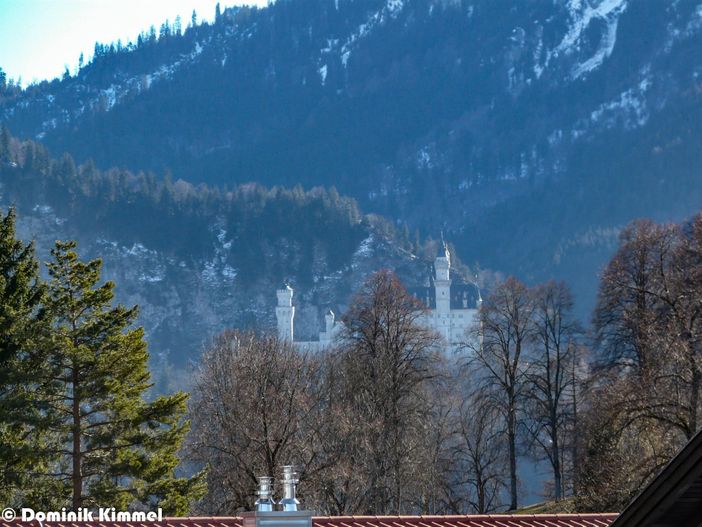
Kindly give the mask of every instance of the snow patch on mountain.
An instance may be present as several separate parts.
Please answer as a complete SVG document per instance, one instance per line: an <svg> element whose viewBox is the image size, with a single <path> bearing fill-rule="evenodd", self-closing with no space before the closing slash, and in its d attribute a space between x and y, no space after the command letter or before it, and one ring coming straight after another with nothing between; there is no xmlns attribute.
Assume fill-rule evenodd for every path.
<svg viewBox="0 0 702 527"><path fill-rule="evenodd" d="M33 207L32 211L36 213L38 213L42 215L52 214L53 212L53 208L48 205L44 205L38 204Z"/></svg>
<svg viewBox="0 0 702 527"><path fill-rule="evenodd" d="M318 69L318 73L320 77L321 84L324 86L326 81L328 70L327 65L325 64Z"/></svg>
<svg viewBox="0 0 702 527"><path fill-rule="evenodd" d="M699 4L696 8L693 16L687 21L684 27L677 27L673 22L667 23L667 33L668 37L662 49L665 54L670 53L676 43L695 36L702 30L702 4Z"/></svg>
<svg viewBox="0 0 702 527"><path fill-rule="evenodd" d="M350 55L351 49L358 42L370 34L373 30L382 25L390 18L397 18L403 9L405 4L405 0L387 0L386 4L378 11L374 13L362 24L358 26L356 30L349 35L340 50L342 64L346 67Z"/></svg>
<svg viewBox="0 0 702 527"><path fill-rule="evenodd" d="M392 16L396 16L402 9L404 5L404 0L388 0L386 6L388 13Z"/></svg>
<svg viewBox="0 0 702 527"><path fill-rule="evenodd" d="M107 111L111 110L117 102L117 87L113 84L108 88L101 91L102 96L105 102L105 106L104 110Z"/></svg>
<svg viewBox="0 0 702 527"><path fill-rule="evenodd" d="M577 139L593 129L603 130L620 126L625 129L630 130L644 126L648 121L650 114L646 99L646 95L653 83L647 73L637 85L620 93L618 97L601 104L586 117L578 121L571 132L571 139Z"/></svg>
<svg viewBox="0 0 702 527"><path fill-rule="evenodd" d="M618 116L626 116L623 123L624 127L629 129L642 126L647 122L649 115L646 105L645 96L652 82L647 78L644 78L636 87L627 90L620 94L619 98L604 104L591 113L591 121L596 122L607 121L608 126L614 126Z"/></svg>
<svg viewBox="0 0 702 527"><path fill-rule="evenodd" d="M360 244L358 248L354 253L351 259L351 269L356 269L360 266L360 262L371 257L373 253L374 238L373 234L371 234L363 240Z"/></svg>
<svg viewBox="0 0 702 527"><path fill-rule="evenodd" d="M59 123L69 123L85 114L87 110L101 112L108 112L122 102L152 88L154 82L171 79L181 68L193 62L203 51L205 46L211 44L211 37L202 43L196 42L193 50L189 53L181 55L179 59L169 64L162 64L153 72L124 78L116 75L109 87L95 90L87 94L89 98L85 100L74 110L70 112L56 104L54 95L49 95L43 100L50 118L41 123L41 131L34 136L40 140L44 138L48 132L57 128ZM76 93L85 91L86 84L79 84L73 88ZM5 114L9 117L14 111L13 107Z"/></svg>
<svg viewBox="0 0 702 527"><path fill-rule="evenodd" d="M591 48L588 38L588 32L595 21L603 21L606 26L599 38L595 51L588 57L579 61L570 69L570 78L574 80L596 69L610 56L615 48L619 18L627 7L627 0L602 0L598 3L594 3L587 0L569 0L567 5L570 21L568 30L558 45L552 50L546 53L543 64L539 62L538 58L541 53L538 45L535 53L536 61L534 69L537 79L549 64L552 59L563 56L580 55L583 51Z"/></svg>

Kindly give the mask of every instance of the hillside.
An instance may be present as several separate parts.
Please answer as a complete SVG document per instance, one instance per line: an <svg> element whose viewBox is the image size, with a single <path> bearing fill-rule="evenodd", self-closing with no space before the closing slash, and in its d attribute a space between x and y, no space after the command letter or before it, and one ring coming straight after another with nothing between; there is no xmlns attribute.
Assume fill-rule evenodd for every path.
<svg viewBox="0 0 702 527"><path fill-rule="evenodd" d="M36 241L38 257L46 262L55 239L77 239L82 259L101 257L104 262L103 278L116 281L118 302L141 306L138 323L144 325L157 379L163 388L181 386L188 381L182 377L197 360L207 340L228 327L253 328L264 331L274 330L275 291L284 281L296 288L296 329L302 339L316 336L323 326L323 315L329 307L342 314L348 298L369 274L381 267L393 268L409 284L423 284L429 277L429 262L411 255L409 244L383 218L361 214L354 200L340 196L335 190L266 188L252 184L225 191L204 186L195 187L181 180L158 183L153 175L114 169L102 172L89 163L77 167L69 154L53 160L41 145L9 139L9 149L4 151L0 140L0 207L17 206L19 235Z"/></svg>
<svg viewBox="0 0 702 527"><path fill-rule="evenodd" d="M190 27L181 32L166 26L131 45L96 46L96 57L76 75L0 95L0 118L18 136L40 139L55 155L65 150L81 161L92 157L99 167L122 166L187 180L233 186L253 180L265 185L336 186L342 194L355 198L364 210L382 214L436 236L442 228L467 260L537 281L551 276L566 278L575 288L583 316L593 302L597 271L613 249L618 230L633 217L645 215L660 220L680 220L702 204L702 187L698 182L702 161L701 61L702 13L693 0L640 2L625 0L494 2L490 0L279 0L266 9L228 8L213 24Z"/></svg>

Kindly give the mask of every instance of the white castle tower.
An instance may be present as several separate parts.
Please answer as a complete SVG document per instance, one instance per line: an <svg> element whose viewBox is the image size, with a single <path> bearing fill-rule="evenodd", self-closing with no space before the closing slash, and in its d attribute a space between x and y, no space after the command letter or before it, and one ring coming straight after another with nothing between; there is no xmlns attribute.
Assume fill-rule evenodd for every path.
<svg viewBox="0 0 702 527"><path fill-rule="evenodd" d="M443 347L448 352L464 349L468 338L472 338L466 332L473 328L482 300L478 285L462 283L460 279L454 284L450 277L451 257L447 244L443 243L434 262L434 273L432 286L415 288L414 296L425 304L426 308L418 319L427 327L436 331L443 339ZM294 343L297 347L310 351L321 351L334 345L343 330L343 322L337 321L334 313L330 310L324 315L324 331L319 332L317 341L295 341L293 336L295 307L292 305L293 289L286 284L283 289L277 291L278 303L276 309L277 326L279 339Z"/></svg>
<svg viewBox="0 0 702 527"><path fill-rule="evenodd" d="M330 309L325 315L325 331L319 333L319 341L321 347L326 347L332 345L340 327L335 321L335 316L334 312Z"/></svg>
<svg viewBox="0 0 702 527"><path fill-rule="evenodd" d="M335 316L334 312L330 309L325 316L325 331L330 335L334 326Z"/></svg>
<svg viewBox="0 0 702 527"><path fill-rule="evenodd" d="M435 260L435 278L434 282L436 298L435 298L437 314L445 314L449 313L451 308L450 301L450 290L451 286L450 273L450 253L445 243L443 255L439 255Z"/></svg>
<svg viewBox="0 0 702 527"><path fill-rule="evenodd" d="M293 343L293 329L295 308L292 304L293 290L291 287L286 284L282 289L277 290L277 296L278 304L276 308L276 312L278 335L281 340L287 340Z"/></svg>

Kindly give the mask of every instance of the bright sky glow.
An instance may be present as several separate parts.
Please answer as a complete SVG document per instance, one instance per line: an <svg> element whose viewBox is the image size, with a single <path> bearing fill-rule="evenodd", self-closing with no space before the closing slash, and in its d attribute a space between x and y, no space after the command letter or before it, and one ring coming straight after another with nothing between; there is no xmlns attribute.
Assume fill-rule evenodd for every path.
<svg viewBox="0 0 702 527"><path fill-rule="evenodd" d="M92 57L95 42L110 43L121 39L124 44L135 40L141 31L147 31L152 24L157 28L167 19L173 24L176 16L180 15L184 30L190 22L192 11L196 10L199 21L213 21L217 0L0 0L0 67L6 72L8 79L22 79L23 87L34 81L54 78L61 75L67 65L72 75L77 68L79 54L84 53L86 62ZM269 0L219 0L222 9L238 4L266 6Z"/></svg>

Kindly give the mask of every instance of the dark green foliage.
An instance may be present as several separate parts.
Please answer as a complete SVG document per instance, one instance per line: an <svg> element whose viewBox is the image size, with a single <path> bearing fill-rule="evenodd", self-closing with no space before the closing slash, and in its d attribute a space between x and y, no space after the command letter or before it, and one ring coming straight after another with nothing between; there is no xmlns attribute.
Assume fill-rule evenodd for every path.
<svg viewBox="0 0 702 527"><path fill-rule="evenodd" d="M289 273L299 275L302 283L311 280L311 267L300 263L312 261L315 252L325 254L332 270L345 265L370 227L383 232L389 237L399 237L394 227L380 217L370 220L363 217L355 201L339 195L336 189L315 188L306 192L299 186L289 190L278 188L266 189L256 184L243 185L229 191L203 185L196 187L181 180L174 182L168 173L161 181L152 173L137 173L116 169L100 172L91 160L78 167L68 153L52 161L43 145L27 141L21 144L22 158L18 166L0 165L0 179L8 199L29 210L39 203L51 205L61 217L69 218L81 226L81 234L106 236L126 246L140 243L169 255L190 259L193 255L211 256L221 228L227 232L227 239L237 239L237 246L230 256L242 279L254 280L264 276L276 276L282 279ZM284 243L291 243L296 259L293 263L270 257L285 250Z"/></svg>
<svg viewBox="0 0 702 527"><path fill-rule="evenodd" d="M28 506L45 510L65 506L77 507L110 504L122 510L139 502L149 507L161 506L171 514L184 514L203 491L202 475L191 478L177 478L174 472L179 463L178 452L189 424L183 419L187 394L181 393L147 400L151 383L147 365L148 354L142 328L132 328L138 308L112 307L114 283L99 285L101 261L79 262L73 242L57 242L49 268L51 280L48 286L40 279L33 245L16 240L14 208L0 219L0 500L7 505Z"/></svg>
<svg viewBox="0 0 702 527"><path fill-rule="evenodd" d="M188 426L183 417L187 395L181 392L147 401L146 396L151 384L147 365L148 354L142 328L132 328L138 308L112 307L114 284L110 282L99 285L101 262L96 260L85 263L78 260L74 242L57 242L49 268L50 280L47 308L54 324L48 341L50 374L36 380L45 390L41 394L48 406L51 419L50 431L58 438L59 448L54 454L58 460L56 468L48 474L61 483L55 500L74 509L109 504L122 511L135 503L162 506L169 514L186 514L191 501L198 498L203 490L200 475L193 478L176 478L174 471L179 462L177 454Z"/></svg>
<svg viewBox="0 0 702 527"><path fill-rule="evenodd" d="M10 160L10 137L9 132L6 126L3 123L0 127L0 163L8 163Z"/></svg>
<svg viewBox="0 0 702 527"><path fill-rule="evenodd" d="M45 422L42 418L42 407L37 404L37 398L33 388L37 373L45 370L44 355L38 347L46 329L46 318L42 312L42 305L45 289L39 278L38 264L35 258L33 244L25 244L15 238L15 211L11 209L0 220L0 501L9 504L22 498L33 498L41 492L42 481L32 474L45 468L47 460L43 451L47 444Z"/></svg>

